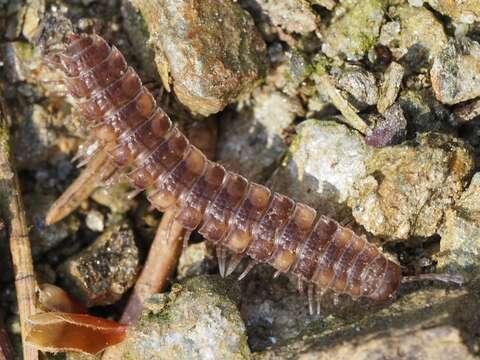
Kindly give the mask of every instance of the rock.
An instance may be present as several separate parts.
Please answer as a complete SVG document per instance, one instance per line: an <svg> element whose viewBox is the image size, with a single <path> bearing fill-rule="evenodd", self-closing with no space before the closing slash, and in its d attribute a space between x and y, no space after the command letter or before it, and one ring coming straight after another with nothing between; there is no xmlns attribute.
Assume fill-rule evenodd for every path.
<svg viewBox="0 0 480 360"><path fill-rule="evenodd" d="M295 117L303 112L302 106L298 98L291 98L278 91L265 91L257 94L254 98L253 109L247 109L238 113L235 117L230 116L222 119L219 140L217 148L218 160L230 170L238 172L253 181L264 181L270 176L276 164L287 149L284 139L286 131L294 121ZM252 161L255 157L256 161Z"/></svg>
<svg viewBox="0 0 480 360"><path fill-rule="evenodd" d="M445 223L441 230L440 255L438 256L439 266L444 272L456 274L461 273L468 280L480 275L480 175L478 172L473 178L470 185L453 207L446 212Z"/></svg>
<svg viewBox="0 0 480 360"><path fill-rule="evenodd" d="M207 241L202 241L202 242L189 245L181 254L177 268L177 279L181 280L189 277L201 275L209 272L209 270L213 270L216 266L216 261L213 249Z"/></svg>
<svg viewBox="0 0 480 360"><path fill-rule="evenodd" d="M478 75L480 71L480 44L467 38L450 40L445 49L435 58L431 72L431 77L432 85L436 98L443 103L451 105L475 98L480 96L480 78Z"/></svg>
<svg viewBox="0 0 480 360"><path fill-rule="evenodd" d="M293 32L301 34L306 34L316 30L317 24L320 21L318 17L312 10L309 3L305 0L257 0L262 9L269 17L274 25L282 27L288 32Z"/></svg>
<svg viewBox="0 0 480 360"><path fill-rule="evenodd" d="M384 114L388 108L390 108L394 103L399 93L404 75L405 71L403 66L396 62L392 62L388 67L385 72L383 81L380 90L379 100L378 101L377 108L380 113Z"/></svg>
<svg viewBox="0 0 480 360"><path fill-rule="evenodd" d="M445 15L453 19L457 22L471 24L476 21L480 21L480 8L477 0L465 0L461 1L441 0L426 0L426 2L436 10Z"/></svg>
<svg viewBox="0 0 480 360"><path fill-rule="evenodd" d="M354 184L355 189L348 201L356 221L372 233L387 240L406 240L412 236L421 237L429 237L437 233L446 211L462 193L465 184L474 167L474 161L471 149L460 140L451 136L432 133L420 134L415 140L400 145L377 150L367 161L367 175Z"/></svg>
<svg viewBox="0 0 480 360"><path fill-rule="evenodd" d="M424 62L430 60L440 53L445 46L448 40L444 30L443 24L437 19L433 13L424 7L413 7L407 4L392 8L394 9L388 14L400 24L400 32L390 41L386 45L390 47L398 59L403 57L403 59L411 68L418 68L424 64Z"/></svg>
<svg viewBox="0 0 480 360"><path fill-rule="evenodd" d="M132 191L130 185L125 182L119 182L119 183L106 187L101 187L94 191L91 197L94 201L100 204L109 208L112 212L119 213L124 213L131 209L135 202L134 200L128 198L128 193Z"/></svg>
<svg viewBox="0 0 480 360"><path fill-rule="evenodd" d="M266 46L255 28L251 17L238 3L226 0L218 1L210 0L182 1L174 0L155 2L140 0L132 0L132 5L142 14L154 45L156 63L164 85L168 90L171 83L178 99L194 113L206 116L220 111L228 104L234 101L243 93L250 91L256 80L264 74L265 66ZM228 42L222 41L228 38Z"/></svg>
<svg viewBox="0 0 480 360"><path fill-rule="evenodd" d="M19 167L23 169L34 169L41 162L46 160L49 156L49 152L53 147L58 138L58 134L51 125L51 114L44 108L40 105L34 104L31 106L24 108L22 113L18 114L16 121L17 128L13 135L13 150Z"/></svg>
<svg viewBox="0 0 480 360"><path fill-rule="evenodd" d="M447 132L452 130L448 123L450 113L435 97L431 89L424 89L422 90L408 90L401 92L398 101L406 117L407 117L409 126L416 132L441 131Z"/></svg>
<svg viewBox="0 0 480 360"><path fill-rule="evenodd" d="M366 169L365 162L372 150L365 143L362 137L356 131L350 130L347 126L331 121L308 120L301 123L297 128L297 134L289 150L290 154L284 165L277 170L270 181L273 189L286 194L315 208L321 213L326 213L341 218L347 208L345 202L351 194L354 182L366 175Z"/></svg>
<svg viewBox="0 0 480 360"><path fill-rule="evenodd" d="M349 0L341 3L335 10L336 15L325 32L324 37L325 42L321 50L329 57L341 57L350 60L360 60L376 42L380 32L380 27L382 23L385 11L386 1L382 0Z"/></svg>
<svg viewBox="0 0 480 360"><path fill-rule="evenodd" d="M57 198L53 195L44 195L36 193L30 193L25 196L24 199L28 223L30 226L30 239L32 246L33 257L37 257L56 247L58 245L70 235L78 231L79 225L78 219L73 216L69 216L67 220L56 224L47 226L45 223L45 217L50 207Z"/></svg>
<svg viewBox="0 0 480 360"><path fill-rule="evenodd" d="M88 307L115 303L135 282L139 269L139 253L135 241L133 232L127 224L123 223L111 226L89 246L73 257L68 259L61 265L60 270L68 291Z"/></svg>
<svg viewBox="0 0 480 360"><path fill-rule="evenodd" d="M319 320L323 315L309 315L307 296L299 294L295 281L291 277L281 276L273 280L274 270L271 266L263 264L255 267L240 284L242 289L241 313L246 325L250 348L255 352L262 351L271 346L296 338L311 325Z"/></svg>
<svg viewBox="0 0 480 360"><path fill-rule="evenodd" d="M463 359L467 360L472 359L477 359L477 357L470 353L468 348L463 342L462 332L458 328L451 326L439 326L434 328L420 329L410 333L406 331L400 334L393 336L386 336L379 338L366 336L354 342L345 342L329 348L325 350L308 351L297 358L302 360L313 359L319 360L340 359L370 360L373 359L392 359L398 357L398 359L436 359L440 360ZM285 357L278 355L269 355L258 358L263 359L282 359Z"/></svg>
<svg viewBox="0 0 480 360"><path fill-rule="evenodd" d="M337 87L345 91L350 95L348 99L356 108L363 109L376 104L378 100L378 89L375 77L372 73L360 67L349 67L343 72L340 75L337 82Z"/></svg>
<svg viewBox="0 0 480 360"><path fill-rule="evenodd" d="M239 296L238 287L230 281L220 279L216 276L200 276L189 280L180 285L174 285L169 294L158 294L149 299L142 314L140 321L130 329L124 345L126 351L124 359L140 360L147 359L250 359L250 354L245 333L245 328L236 305Z"/></svg>
<svg viewBox="0 0 480 360"><path fill-rule="evenodd" d="M376 147L383 147L389 145L399 144L405 140L406 134L407 121L400 105L396 103L386 110L383 117L380 118L371 132L366 135L365 141L368 145Z"/></svg>
<svg viewBox="0 0 480 360"><path fill-rule="evenodd" d="M2 6L6 9L5 14L1 17L4 17L4 22L6 22L4 35L7 40L12 40L17 39L21 35L24 18L26 10L26 7L24 2L20 0L14 0L7 2L7 4Z"/></svg>
<svg viewBox="0 0 480 360"><path fill-rule="evenodd" d="M4 44L2 48L2 53L5 63L6 73L9 81L11 82L22 81L26 80L29 76L30 71L28 62L33 56L33 48L30 44L23 42L15 41L17 42L9 42Z"/></svg>
<svg viewBox="0 0 480 360"><path fill-rule="evenodd" d="M476 312L478 300L478 281L471 289L452 287L448 290L425 285L420 290L417 284L404 285L395 301L381 306L370 306L364 303L347 311L328 316L311 324L296 337L287 341L279 342L268 350L256 355L256 359L271 360L294 358L303 359L351 359L355 360L392 359L474 359L477 338L476 335L470 336L471 329L477 329L479 318Z"/></svg>
<svg viewBox="0 0 480 360"><path fill-rule="evenodd" d="M418 90L408 90L401 92L398 100L406 117L408 120L409 127L415 132L427 132L431 131L452 132L452 128L449 124L450 111L445 108L435 97L430 87L429 89Z"/></svg>
<svg viewBox="0 0 480 360"><path fill-rule="evenodd" d="M23 26L22 33L29 41L32 41L40 24L41 18L43 17L45 10L45 0L35 0L31 1L26 9Z"/></svg>
<svg viewBox="0 0 480 360"><path fill-rule="evenodd" d="M93 209L88 212L85 221L87 227L93 231L99 232L103 231L104 227L104 218L103 214L99 211Z"/></svg>

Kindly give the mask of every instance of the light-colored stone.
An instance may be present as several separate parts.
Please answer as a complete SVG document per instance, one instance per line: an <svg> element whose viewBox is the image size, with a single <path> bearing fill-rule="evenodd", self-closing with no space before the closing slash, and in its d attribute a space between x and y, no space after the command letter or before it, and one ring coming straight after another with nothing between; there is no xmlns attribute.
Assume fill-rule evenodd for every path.
<svg viewBox="0 0 480 360"><path fill-rule="evenodd" d="M348 202L358 223L375 235L388 240L408 240L411 236L428 237L436 234L443 220L445 213L460 196L474 167L474 159L470 148L459 139L445 135L433 133L418 135L416 140L399 145L377 150L367 163L367 176L354 183L356 191Z"/></svg>
<svg viewBox="0 0 480 360"><path fill-rule="evenodd" d="M339 216L345 212L346 208L345 202L352 192L354 182L366 175L365 161L373 150L366 145L363 139L358 132L351 130L346 126L332 121L309 120L302 123L297 129L297 134L290 148L290 153L283 166L277 170L270 181L273 189L291 196L297 200L307 203L321 212Z"/></svg>

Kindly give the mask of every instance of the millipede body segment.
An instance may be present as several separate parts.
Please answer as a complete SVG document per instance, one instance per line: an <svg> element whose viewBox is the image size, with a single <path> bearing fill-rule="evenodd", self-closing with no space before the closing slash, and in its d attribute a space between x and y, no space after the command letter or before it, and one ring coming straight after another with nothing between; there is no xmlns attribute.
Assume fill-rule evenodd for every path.
<svg viewBox="0 0 480 360"><path fill-rule="evenodd" d="M136 189L154 188L148 199L158 210L177 209L176 220L184 227L192 231L196 229L208 240L216 244L222 274L230 273L245 254L251 258L247 271L256 263L267 262L280 273L292 272L319 294L328 289L357 298L362 296L381 301L390 298L400 285L402 277L399 265L386 258L374 245L328 217L317 215L314 209L248 180L207 159L171 122L168 116L156 103L150 92L144 87L136 72L128 66L123 56L115 47L110 47L99 35L85 36L71 35L69 44L57 57L57 65L65 74L65 83L71 95L76 98L84 117L93 124L93 132L96 137L110 145L110 154L119 168L131 169L127 176ZM232 254L230 266L225 272L225 258L227 253Z"/></svg>

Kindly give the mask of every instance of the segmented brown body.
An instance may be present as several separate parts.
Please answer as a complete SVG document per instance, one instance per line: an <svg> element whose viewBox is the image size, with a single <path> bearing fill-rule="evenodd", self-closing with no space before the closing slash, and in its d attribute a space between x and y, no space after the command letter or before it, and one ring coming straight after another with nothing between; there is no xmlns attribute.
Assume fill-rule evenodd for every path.
<svg viewBox="0 0 480 360"><path fill-rule="evenodd" d="M293 272L302 280L322 290L330 289L339 294L347 294L355 298L362 296L384 301L395 292L402 279L399 265L387 259L376 247L330 218L317 215L315 210L258 184L249 182L240 175L227 171L220 165L210 161L185 138L156 103L149 91L144 87L135 71L127 65L121 53L97 35L82 37L72 34L70 43L59 57L59 66L65 74L65 83L71 94L77 99L84 116L95 125L93 129L95 137L115 145L110 154L120 168L134 168L127 175L133 185L139 189L154 187L149 199L160 212L173 207L179 208L175 219L189 230L197 229L207 239L217 244L220 249L227 249L239 259L246 254L255 262L268 262L280 273Z"/></svg>

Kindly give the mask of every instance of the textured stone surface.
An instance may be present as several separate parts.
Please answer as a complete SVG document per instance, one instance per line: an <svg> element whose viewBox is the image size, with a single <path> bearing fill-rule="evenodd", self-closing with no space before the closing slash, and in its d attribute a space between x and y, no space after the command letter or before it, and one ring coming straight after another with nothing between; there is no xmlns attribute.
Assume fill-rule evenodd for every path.
<svg viewBox="0 0 480 360"><path fill-rule="evenodd" d="M433 66L431 70L431 79L434 92L437 99L443 103L451 105L459 103L480 96L480 78L478 75L480 72L480 43L464 38L457 40L450 40L448 44L442 52L435 58Z"/></svg>
<svg viewBox="0 0 480 360"><path fill-rule="evenodd" d="M119 213L124 213L128 211L134 205L135 201L128 198L128 193L132 191L128 183L120 182L116 184L108 187L101 187L96 190L91 196L94 201L109 208L112 212Z"/></svg>
<svg viewBox="0 0 480 360"><path fill-rule="evenodd" d="M168 89L171 83L178 99L194 113L208 115L222 110L228 103L232 102L242 93L249 91L257 79L263 75L264 70L265 44L255 29L252 18L235 2L225 0L219 1L209 0L183 1L173 0L155 2L140 0L132 0L132 4L141 13L151 38L155 53L155 58L164 86Z"/></svg>
<svg viewBox="0 0 480 360"><path fill-rule="evenodd" d="M312 10L309 4L306 0L257 0L262 9L268 15L272 22L274 24L283 28L289 32L293 32L302 34L306 34L315 30L319 21L318 17Z"/></svg>
<svg viewBox="0 0 480 360"><path fill-rule="evenodd" d="M256 354L256 358L273 360L294 358L305 359L350 359L354 360L389 359L475 359L476 343L470 331L477 328L479 317L476 311L479 299L478 294L479 285L478 281L469 287L452 287L448 290L439 286L425 285L419 289L419 284L402 286L402 290L393 303L375 306L357 303L355 307L350 307L312 323L303 329L300 335L287 341L280 341L265 352ZM451 357L442 357L442 353Z"/></svg>
<svg viewBox="0 0 480 360"><path fill-rule="evenodd" d="M422 64L424 60L428 60L436 56L443 48L446 44L448 40L442 24L435 16L432 12L424 7L419 8L405 4L395 8L389 15L400 23L400 29L398 36L394 37L388 45L392 47L395 54L398 58L402 57L411 67L417 67Z"/></svg>
<svg viewBox="0 0 480 360"><path fill-rule="evenodd" d="M139 255L132 230L125 224L118 224L109 228L88 247L61 265L62 276L67 285L67 289L87 306L107 305L116 302L134 284L139 270Z"/></svg>
<svg viewBox="0 0 480 360"><path fill-rule="evenodd" d="M333 23L325 32L324 36L325 43L322 48L323 52L330 57L337 56L343 57L349 60L360 60L368 50L374 45L378 38L385 11L386 1L382 0L349 0L344 2L335 9L338 16L333 19Z"/></svg>
<svg viewBox="0 0 480 360"><path fill-rule="evenodd" d="M426 0L426 2L436 10L452 18L458 22L470 24L476 21L480 21L480 8L477 0L464 0L460 1L448 0Z"/></svg>
<svg viewBox="0 0 480 360"><path fill-rule="evenodd" d="M471 149L458 139L445 135L430 133L418 136L416 140L400 145L379 149L367 162L367 176L355 182L356 193L348 200L356 220L374 235L390 240L408 240L411 236L428 237L437 233L446 211L461 194L474 166L474 162Z"/></svg>
<svg viewBox="0 0 480 360"><path fill-rule="evenodd" d="M438 256L439 264L443 271L450 273L460 273L464 275L467 280L480 276L480 173L477 173L473 178L469 187L451 209L447 211L445 222L441 232L440 252Z"/></svg>
<svg viewBox="0 0 480 360"><path fill-rule="evenodd" d="M337 82L337 87L345 91L349 94L349 101L355 106L360 109L363 109L369 106L377 104L379 94L374 74L359 67L350 67L343 71L340 75Z"/></svg>
<svg viewBox="0 0 480 360"><path fill-rule="evenodd" d="M73 216L69 217L63 222L49 226L45 225L45 217L50 207L55 200L55 196L51 195L44 195L36 193L32 193L24 198L24 201L29 224L33 256L37 257L43 254L57 246L70 235L76 232L79 227L79 221Z"/></svg>
<svg viewBox="0 0 480 360"><path fill-rule="evenodd" d="M261 92L255 96L252 108L246 109L235 116L228 116L222 119L220 135L217 148L218 160L229 169L240 173L253 181L263 181L269 176L287 148L284 138L286 132L298 114L302 113L301 103L298 99L289 97L278 91Z"/></svg>
<svg viewBox="0 0 480 360"><path fill-rule="evenodd" d="M134 360L157 359L250 359L250 354L245 333L245 328L238 311L236 303L239 295L237 286L229 281L220 279L216 276L200 276L189 280L180 285L175 285L169 294L159 294L152 297L147 303L141 318L137 325L131 328L127 339L124 344L126 351L124 359Z"/></svg>
<svg viewBox="0 0 480 360"><path fill-rule="evenodd" d="M407 117L409 126L417 132L439 131L448 132L452 132L452 128L449 124L449 120L450 114L446 107L439 102L435 97L431 88L427 89L423 89L418 91L414 90L407 90L402 92L399 97L398 100L406 117Z"/></svg>
<svg viewBox="0 0 480 360"><path fill-rule="evenodd" d="M273 189L287 194L316 208L319 212L341 217L346 209L346 201L352 190L354 182L366 175L366 169L365 162L372 150L366 145L362 137L356 132L341 124L331 121L308 120L302 123L297 129L298 134L294 139L289 151L290 153L284 165L275 172L270 182Z"/></svg>

